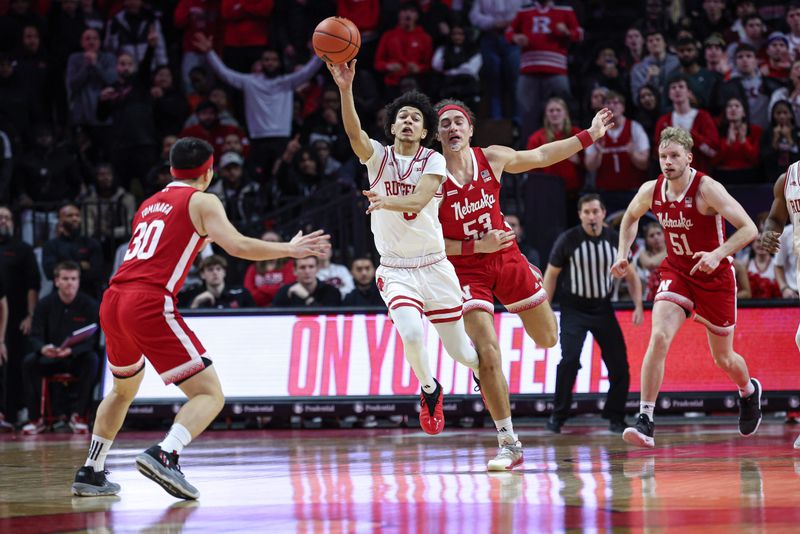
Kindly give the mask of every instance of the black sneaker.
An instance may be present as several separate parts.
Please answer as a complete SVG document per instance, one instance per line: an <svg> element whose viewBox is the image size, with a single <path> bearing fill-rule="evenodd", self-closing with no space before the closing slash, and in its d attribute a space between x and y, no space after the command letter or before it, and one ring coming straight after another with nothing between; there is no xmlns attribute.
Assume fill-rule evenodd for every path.
<svg viewBox="0 0 800 534"><path fill-rule="evenodd" d="M158 445L154 445L136 457L136 462L139 472L157 483L169 493L175 497L183 499L198 499L199 491L186 481L178 463L179 455L175 453L163 451Z"/></svg>
<svg viewBox="0 0 800 534"><path fill-rule="evenodd" d="M118 494L121 489L120 485L109 481L105 478L108 471L95 471L91 466L83 466L76 472L75 479L71 487L72 494L78 496L112 496Z"/></svg>
<svg viewBox="0 0 800 534"><path fill-rule="evenodd" d="M654 424L646 414L640 412L635 426L626 428L622 434L623 440L628 443L637 446L650 448L654 448Z"/></svg>
<svg viewBox="0 0 800 534"><path fill-rule="evenodd" d="M551 415L545 424L545 428L550 431L557 434L561 434L561 428L565 422Z"/></svg>
<svg viewBox="0 0 800 534"><path fill-rule="evenodd" d="M611 420L609 424L609 431L616 434L620 434L624 432L628 426L624 420Z"/></svg>
<svg viewBox="0 0 800 534"><path fill-rule="evenodd" d="M754 378L750 378L755 390L751 395L745 398L740 398L739 405L739 431L742 436L749 436L755 434L759 426L762 419L761 400L762 390L760 382Z"/></svg>

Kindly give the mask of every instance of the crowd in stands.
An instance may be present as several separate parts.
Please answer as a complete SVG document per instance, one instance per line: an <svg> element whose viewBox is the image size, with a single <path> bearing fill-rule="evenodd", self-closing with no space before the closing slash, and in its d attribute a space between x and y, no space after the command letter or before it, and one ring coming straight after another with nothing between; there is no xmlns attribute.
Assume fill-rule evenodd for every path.
<svg viewBox="0 0 800 534"><path fill-rule="evenodd" d="M774 0L618 0L565 2L508 0L151 0L0 0L0 250L4 262L9 311L6 399L23 399L22 363L31 346L44 346L48 341L36 337L40 302L52 289L56 266L77 266L80 292L96 302L123 257L137 203L170 182L168 153L178 136L196 136L214 145L217 177L210 191L220 197L231 220L243 232L272 242L290 238L278 229L304 205L324 205L331 195L351 193L355 203L366 176L351 150L341 121L339 93L309 44L314 26L333 14L350 18L363 34L354 91L364 130L382 141L386 102L404 92L418 88L436 99L454 96L470 105L483 123L507 125L517 149L531 148L573 135L588 124L596 111L607 106L616 114L616 127L590 149L539 172L559 177L570 214L580 191L599 191L612 212L624 206L642 182L657 175L658 132L676 124L690 130L695 140L694 166L728 185L772 183L800 154L800 3ZM240 264L209 245L203 252L179 301L186 308L232 308L278 306L383 306L374 283L376 258L339 243L331 258ZM778 256L770 257L756 243L739 257L741 297L798 298L789 234ZM653 294L653 272L664 255L664 237L657 223L644 226L635 262L645 287ZM525 255L537 265L548 251L531 248L521 227L524 212L508 215ZM18 405L0 407L15 422Z"/></svg>

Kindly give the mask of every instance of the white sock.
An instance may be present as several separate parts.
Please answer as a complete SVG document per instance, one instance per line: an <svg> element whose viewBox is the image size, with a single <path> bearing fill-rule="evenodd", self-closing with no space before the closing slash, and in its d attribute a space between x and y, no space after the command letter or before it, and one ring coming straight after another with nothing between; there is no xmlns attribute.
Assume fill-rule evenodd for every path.
<svg viewBox="0 0 800 534"><path fill-rule="evenodd" d="M174 423L165 438L158 444L165 452L175 452L176 454L180 454L185 446L186 446L191 442L192 438L191 433L182 424Z"/></svg>
<svg viewBox="0 0 800 534"><path fill-rule="evenodd" d="M739 391L740 397L744 398L749 396L753 394L755 392L755 388L752 382L752 380L749 380L747 384L744 388L739 388Z"/></svg>
<svg viewBox="0 0 800 534"><path fill-rule="evenodd" d="M95 472L103 471L104 469L105 460L113 442L113 440L108 440L93 433L91 440L88 454L84 466L88 466L93 468Z"/></svg>
<svg viewBox="0 0 800 534"><path fill-rule="evenodd" d="M463 319L457 321L441 323L435 323L434 325L446 351L454 360L472 369L477 377L479 365L479 358L475 349L465 331Z"/></svg>
<svg viewBox="0 0 800 534"><path fill-rule="evenodd" d="M401 307L390 310L391 318L403 342L405 356L425 393L434 393L436 386L430 367L428 355L424 345L423 337L423 321L418 311L410 307Z"/></svg>
<svg viewBox="0 0 800 534"><path fill-rule="evenodd" d="M645 414L649 417L650 421L654 421L654 415L655 401L640 401L640 413Z"/></svg>
<svg viewBox="0 0 800 534"><path fill-rule="evenodd" d="M513 425L511 417L494 421L498 434L498 440L501 444L506 443L516 444L517 438L514 432Z"/></svg>

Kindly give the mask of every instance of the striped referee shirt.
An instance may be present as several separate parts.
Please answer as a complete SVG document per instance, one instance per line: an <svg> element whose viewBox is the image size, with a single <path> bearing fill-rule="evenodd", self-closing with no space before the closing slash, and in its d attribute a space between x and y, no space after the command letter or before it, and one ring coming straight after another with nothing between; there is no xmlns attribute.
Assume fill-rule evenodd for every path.
<svg viewBox="0 0 800 534"><path fill-rule="evenodd" d="M580 225L563 232L556 241L551 252L549 264L562 269L558 281L558 293L562 304L573 305L597 305L609 303L613 287L613 279L609 271L616 258L618 239L618 233L607 227L603 227L601 235L596 237L588 235Z"/></svg>

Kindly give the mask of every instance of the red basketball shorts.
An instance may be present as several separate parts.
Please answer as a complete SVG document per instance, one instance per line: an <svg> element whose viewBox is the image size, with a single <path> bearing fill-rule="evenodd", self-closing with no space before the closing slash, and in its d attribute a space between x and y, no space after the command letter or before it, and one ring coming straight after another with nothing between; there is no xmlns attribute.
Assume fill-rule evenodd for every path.
<svg viewBox="0 0 800 534"><path fill-rule="evenodd" d="M541 274L518 250L505 253L497 253L479 256L456 257L454 264L464 296L464 313L477 308L494 314L494 296L512 313L517 313L534 308L548 299L542 283Z"/></svg>
<svg viewBox="0 0 800 534"><path fill-rule="evenodd" d="M100 322L106 337L106 346L110 370L115 377L124 378L132 376L139 372L144 365L144 358L148 359L163 380L167 384L183 381L204 369L207 364L203 361L206 351L196 336L186 324L176 309L174 296L164 292L127 288L111 287L104 293L100 309Z"/></svg>
<svg viewBox="0 0 800 534"><path fill-rule="evenodd" d="M712 277L696 278L674 268L665 261L659 269L659 283L654 302L663 300L675 303L684 308L688 317L694 310L694 320L704 324L711 333L722 336L727 336L733 331L736 321L737 290L733 266L720 268Z"/></svg>

